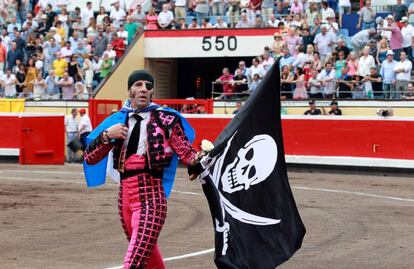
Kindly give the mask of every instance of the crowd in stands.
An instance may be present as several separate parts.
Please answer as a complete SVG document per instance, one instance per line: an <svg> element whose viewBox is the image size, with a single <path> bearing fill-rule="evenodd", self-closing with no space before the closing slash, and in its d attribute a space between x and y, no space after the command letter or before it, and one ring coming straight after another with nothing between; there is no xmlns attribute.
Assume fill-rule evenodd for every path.
<svg viewBox="0 0 414 269"><path fill-rule="evenodd" d="M290 7L286 10L289 15L275 18L275 13L270 14L265 28L277 25L278 29L274 35L274 43L265 47L263 53L253 59L250 67L246 67L245 63L241 61L233 74L229 68L223 68L223 74L214 83L222 84L223 92L215 99L227 99L242 98L254 91L257 86L257 82L261 80L275 60L280 57L282 92L282 98L287 99L385 99L414 99L414 94L410 82L413 69L414 23L414 3L407 6L401 0L397 0L397 5L393 6L390 14L383 18L377 15L369 0L364 5L359 11L358 32L351 37L347 34L347 30L341 28L343 14L350 12L351 6L350 1L333 1L329 2L292 0ZM241 21L245 19L252 21L249 17L252 11L248 9L240 15ZM257 19L267 15L263 9L255 11ZM280 7L275 5L274 10L278 11ZM276 25L271 20L277 20Z"/></svg>
<svg viewBox="0 0 414 269"><path fill-rule="evenodd" d="M117 2L113 4L111 10L106 10L101 6L98 14L94 13L91 1L84 6L75 8L72 12L68 12L66 7L70 0L64 1L40 0L1 0L0 5L0 97L33 99L38 100L57 100L61 99L70 100L84 100L90 98L94 89L98 83L108 75L115 64L123 55L128 45L143 25L141 21L128 12Z"/></svg>
<svg viewBox="0 0 414 269"><path fill-rule="evenodd" d="M253 59L250 68L243 61L233 73L226 67L217 82L223 83L224 93L218 98L231 98L236 94L246 96L253 92L276 58L280 57L283 99L326 98L385 98L389 99L410 98L414 95L407 86L411 79L414 38L414 3L406 5L400 0L392 8L392 14L384 18L378 16L368 0L359 11L358 27L360 31L351 38L341 29L343 14L351 12L351 0L328 1L310 0L198 0L152 1L152 5L146 13L134 0L128 8L123 0L113 3L110 10L101 7L96 15L90 2L69 12L67 6L71 0L1 0L0 5L0 97L35 99L89 99L96 85L109 74L139 30L219 28L233 27L237 28L266 27L275 28L274 43L267 46L262 54Z"/></svg>

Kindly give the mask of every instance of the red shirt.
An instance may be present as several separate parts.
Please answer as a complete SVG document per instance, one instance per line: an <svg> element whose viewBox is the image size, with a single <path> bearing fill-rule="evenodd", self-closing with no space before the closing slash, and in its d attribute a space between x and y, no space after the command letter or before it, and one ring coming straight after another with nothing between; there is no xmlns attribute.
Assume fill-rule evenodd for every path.
<svg viewBox="0 0 414 269"><path fill-rule="evenodd" d="M223 93L229 95L227 94L232 93L234 92L234 88L231 84L231 83L229 82L233 80L233 76L232 74L226 75L228 76L222 75L219 79L221 82L222 80L223 89Z"/></svg>
<svg viewBox="0 0 414 269"><path fill-rule="evenodd" d="M111 44L112 45L114 50L116 53L116 57L118 58L122 57L125 51L125 47L124 40L120 38L116 39L118 40L113 40Z"/></svg>
<svg viewBox="0 0 414 269"><path fill-rule="evenodd" d="M6 60L7 51L6 53L6 47L4 47L1 43L0 45L0 63L4 63Z"/></svg>

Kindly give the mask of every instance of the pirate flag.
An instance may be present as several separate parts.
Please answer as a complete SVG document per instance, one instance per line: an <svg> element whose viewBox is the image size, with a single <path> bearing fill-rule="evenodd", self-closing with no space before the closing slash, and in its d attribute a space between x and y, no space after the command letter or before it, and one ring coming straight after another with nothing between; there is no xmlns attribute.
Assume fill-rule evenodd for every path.
<svg viewBox="0 0 414 269"><path fill-rule="evenodd" d="M288 181L285 161L280 114L280 83L279 62L277 61L269 71L259 86L216 140L213 149L200 161L205 171L199 176L209 204L215 230L215 263L219 269L273 269L290 258L301 246L305 232L305 228L299 215Z"/></svg>

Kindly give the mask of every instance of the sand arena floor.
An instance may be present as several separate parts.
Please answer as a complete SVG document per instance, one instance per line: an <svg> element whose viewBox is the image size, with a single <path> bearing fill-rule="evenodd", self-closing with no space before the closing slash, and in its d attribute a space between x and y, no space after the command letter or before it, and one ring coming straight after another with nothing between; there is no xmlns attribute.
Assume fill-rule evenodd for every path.
<svg viewBox="0 0 414 269"><path fill-rule="evenodd" d="M21 268L115 268L121 265L127 243L119 221L117 210L117 185L112 183L98 189L86 189L80 165L73 164L62 166L20 166L16 164L0 164L0 268L14 269ZM294 195L307 230L303 246L291 260L278 268L285 269L309 269L318 268L341 269L414 269L414 176L370 175L343 173L305 171L289 173ZM169 202L167 221L160 238L160 245L168 268L204 268L215 268L213 262L213 229L207 204L198 182L189 182L185 176L185 169L179 168L177 184Z"/></svg>

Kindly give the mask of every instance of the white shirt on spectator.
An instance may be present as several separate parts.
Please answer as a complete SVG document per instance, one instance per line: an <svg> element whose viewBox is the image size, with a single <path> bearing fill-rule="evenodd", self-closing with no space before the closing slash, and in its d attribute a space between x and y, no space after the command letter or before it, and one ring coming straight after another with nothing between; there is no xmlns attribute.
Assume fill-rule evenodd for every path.
<svg viewBox="0 0 414 269"><path fill-rule="evenodd" d="M402 44L404 48L411 47L413 44L414 30L414 26L410 25L412 24L407 24L409 25L402 27L401 32L403 40L403 44Z"/></svg>
<svg viewBox="0 0 414 269"><path fill-rule="evenodd" d="M336 73L334 69L332 69L329 73L325 70L327 69L323 69L317 77L317 78L319 81L329 79L331 79L331 81L325 82L325 83L322 87L324 94L331 94L335 92L335 84L333 80L335 79Z"/></svg>
<svg viewBox="0 0 414 269"><path fill-rule="evenodd" d="M306 54L302 52L298 53L300 54L297 54L295 58L296 58L292 65L295 67L298 67L303 68L303 66L304 66L306 62L310 60L308 54Z"/></svg>
<svg viewBox="0 0 414 269"><path fill-rule="evenodd" d="M6 74L4 74L1 78L1 79L4 84L4 92L5 96L15 96L16 94L16 83L11 84L16 78L14 74L11 74L8 78Z"/></svg>
<svg viewBox="0 0 414 269"><path fill-rule="evenodd" d="M49 3L50 5L51 3L53 9L53 4L51 0L39 0L38 3L42 9L43 11Z"/></svg>
<svg viewBox="0 0 414 269"><path fill-rule="evenodd" d="M124 42L127 46L128 32L125 30L121 32L122 31L119 31L117 33L118 37L124 39Z"/></svg>
<svg viewBox="0 0 414 269"><path fill-rule="evenodd" d="M158 18L158 22L160 26L164 27L169 25L174 18L174 16L172 12L170 11L163 11L159 13Z"/></svg>
<svg viewBox="0 0 414 269"><path fill-rule="evenodd" d="M57 44L61 44L62 40L61 36L60 35L56 33L53 37L55 40Z"/></svg>
<svg viewBox="0 0 414 269"><path fill-rule="evenodd" d="M69 58L73 53L72 49L71 48L69 49L65 46L66 47L62 47L60 50L60 51L62 58Z"/></svg>
<svg viewBox="0 0 414 269"><path fill-rule="evenodd" d="M362 76L369 76L370 74L370 68L376 66L374 57L371 55L366 56L368 57L362 56L360 57L358 61L358 68L357 73Z"/></svg>
<svg viewBox="0 0 414 269"><path fill-rule="evenodd" d="M278 26L280 22L279 20L275 19L275 21L269 20L268 19L267 24L269 27L278 28Z"/></svg>
<svg viewBox="0 0 414 269"><path fill-rule="evenodd" d="M253 78L254 75L257 74L261 77L259 78L263 78L263 77L265 74L266 73L262 65L258 65L256 68L253 64L249 69L250 69L250 76Z"/></svg>
<svg viewBox="0 0 414 269"><path fill-rule="evenodd" d="M42 60L37 60L35 64L35 66L38 70L42 71L43 69L44 64Z"/></svg>
<svg viewBox="0 0 414 269"><path fill-rule="evenodd" d="M114 9L110 12L110 17L114 22L116 27L120 27L119 26L125 18L126 14L126 13L123 9L119 8L118 10Z"/></svg>
<svg viewBox="0 0 414 269"><path fill-rule="evenodd" d="M81 126L85 126L85 127L80 134L87 132L91 132L92 130L92 126L91 121L88 115L86 114L82 116L81 117L79 124L79 131L81 127Z"/></svg>
<svg viewBox="0 0 414 269"><path fill-rule="evenodd" d="M222 23L218 23L214 24L213 28L227 28L228 27L227 23L223 22Z"/></svg>
<svg viewBox="0 0 414 269"><path fill-rule="evenodd" d="M175 2L175 6L181 7L185 7L186 5L186 0L176 0Z"/></svg>
<svg viewBox="0 0 414 269"><path fill-rule="evenodd" d="M397 62L397 63L394 68L394 71L401 69L404 69L404 72L400 72L396 73L396 80L404 81L408 81L411 79L411 75L412 65L411 61L406 59L406 60L402 62L402 61Z"/></svg>
<svg viewBox="0 0 414 269"><path fill-rule="evenodd" d="M74 119L72 115L65 117L65 122L66 132L77 132L78 130L78 124L76 116Z"/></svg>
<svg viewBox="0 0 414 269"><path fill-rule="evenodd" d="M335 18L335 13L333 9L329 7L325 10L326 9L321 9L322 18L322 22L323 21L327 20L328 17L332 17Z"/></svg>
<svg viewBox="0 0 414 269"><path fill-rule="evenodd" d="M109 58L114 59L116 58L116 54L115 49L114 51L113 49L109 51L107 50L106 49L104 53L107 53Z"/></svg>
<svg viewBox="0 0 414 269"><path fill-rule="evenodd" d="M350 0L339 0L338 2L338 6L341 7L351 7L351 3Z"/></svg>
<svg viewBox="0 0 414 269"><path fill-rule="evenodd" d="M267 59L263 59L262 65L265 71L267 72L273 64L274 63L274 59L271 57L270 57L266 60Z"/></svg>
<svg viewBox="0 0 414 269"><path fill-rule="evenodd" d="M81 15L83 26L86 27L89 25L90 19L90 18L94 18L94 14L93 9L89 9L85 8L86 9L82 10Z"/></svg>
<svg viewBox="0 0 414 269"><path fill-rule="evenodd" d="M335 39L331 34L327 33L324 36L322 33L318 33L315 38L313 43L317 45L317 49L321 56L326 56L331 53L332 53L333 47L331 43L335 43Z"/></svg>

